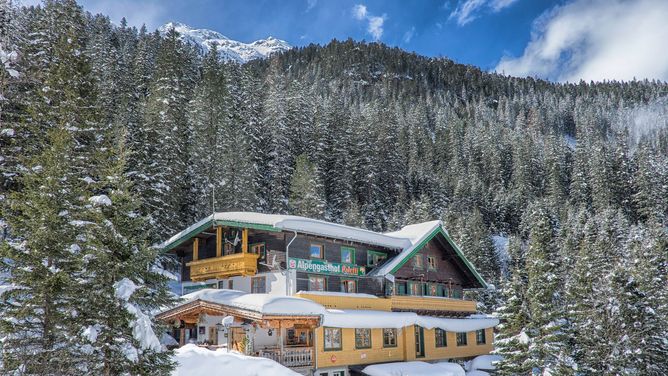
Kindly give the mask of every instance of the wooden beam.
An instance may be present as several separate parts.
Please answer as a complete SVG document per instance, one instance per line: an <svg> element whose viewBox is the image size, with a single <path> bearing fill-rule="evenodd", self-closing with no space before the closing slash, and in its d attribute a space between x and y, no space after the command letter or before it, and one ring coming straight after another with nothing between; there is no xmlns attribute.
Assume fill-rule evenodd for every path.
<svg viewBox="0 0 668 376"><path fill-rule="evenodd" d="M216 227L216 257L221 257L222 255L222 228L223 227L220 226Z"/></svg>
<svg viewBox="0 0 668 376"><path fill-rule="evenodd" d="M243 228L242 231L242 253L247 253L248 251L248 228Z"/></svg>
<svg viewBox="0 0 668 376"><path fill-rule="evenodd" d="M199 259L198 255L199 249L199 238L195 238L193 244L193 261L197 261Z"/></svg>

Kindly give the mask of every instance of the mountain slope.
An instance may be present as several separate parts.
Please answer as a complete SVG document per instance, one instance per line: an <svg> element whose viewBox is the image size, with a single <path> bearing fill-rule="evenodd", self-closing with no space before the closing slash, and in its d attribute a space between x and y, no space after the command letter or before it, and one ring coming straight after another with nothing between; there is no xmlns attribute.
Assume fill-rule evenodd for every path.
<svg viewBox="0 0 668 376"><path fill-rule="evenodd" d="M292 48L287 42L270 36L266 39L257 40L251 43L245 43L233 40L215 31L204 29L196 29L181 23L169 22L158 29L160 33L164 35L167 31L173 28L180 34L182 40L190 42L199 46L206 52L216 45L223 59L235 61L242 64L252 60L265 58L274 53L288 50Z"/></svg>

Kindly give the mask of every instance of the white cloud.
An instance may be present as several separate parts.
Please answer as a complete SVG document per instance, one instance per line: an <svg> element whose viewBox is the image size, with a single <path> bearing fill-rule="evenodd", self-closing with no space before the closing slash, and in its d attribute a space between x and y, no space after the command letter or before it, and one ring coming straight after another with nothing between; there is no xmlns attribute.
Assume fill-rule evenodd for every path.
<svg viewBox="0 0 668 376"><path fill-rule="evenodd" d="M382 37L384 30L383 28L384 22L388 17L384 14L381 16L374 16L369 13L366 6L362 4L357 4L352 8L353 17L358 20L366 20L368 23L367 28L367 32L372 36L374 40L378 40Z"/></svg>
<svg viewBox="0 0 668 376"><path fill-rule="evenodd" d="M415 34L415 28L413 25L409 30L405 32L402 39L405 44L410 43L410 42Z"/></svg>
<svg viewBox="0 0 668 376"><path fill-rule="evenodd" d="M455 19L459 26L463 26L469 23L479 17L481 12L487 9L489 9L494 12L498 12L514 4L517 0L464 0L459 2L455 10L450 14L449 19Z"/></svg>
<svg viewBox="0 0 668 376"><path fill-rule="evenodd" d="M360 4L356 4L353 8L353 14L354 18L358 20L362 20L366 18L367 14L367 7L364 5Z"/></svg>
<svg viewBox="0 0 668 376"><path fill-rule="evenodd" d="M668 51L665 47L668 39L668 2L661 0L637 0L633 1L615 0L576 0L565 5L554 8L537 19L534 23L531 40L526 47L522 56L502 58L495 69L498 72L516 76L536 76L561 81L573 82L582 79L587 81L644 79L655 79L668 80Z"/></svg>
<svg viewBox="0 0 668 376"><path fill-rule="evenodd" d="M307 0L307 7L306 12L307 12L314 8L317 4L318 0Z"/></svg>
<svg viewBox="0 0 668 376"><path fill-rule="evenodd" d="M80 0L79 2L85 10L94 14L101 13L108 16L112 22L118 24L123 17L125 17L129 25L139 27L144 23L150 31L163 24L166 20L166 12L160 2L154 1L120 0L111 1L99 0Z"/></svg>

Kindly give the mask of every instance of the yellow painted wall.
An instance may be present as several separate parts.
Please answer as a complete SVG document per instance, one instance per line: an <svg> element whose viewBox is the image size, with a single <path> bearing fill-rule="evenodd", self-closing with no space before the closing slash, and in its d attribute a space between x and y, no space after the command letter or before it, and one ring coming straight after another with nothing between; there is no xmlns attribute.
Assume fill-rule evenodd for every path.
<svg viewBox="0 0 668 376"><path fill-rule="evenodd" d="M383 298L347 297L349 296L325 295L302 293L294 295L296 296L308 299L320 304L330 309L350 309L390 311L391 309L391 300Z"/></svg>
<svg viewBox="0 0 668 376"><path fill-rule="evenodd" d="M467 312L476 313L476 302L466 300L437 297L409 296L392 296L388 298L371 298L348 296L310 294L303 292L295 295L296 296L312 300L328 308L343 309L361 309L387 311L398 310L435 310Z"/></svg>
<svg viewBox="0 0 668 376"><path fill-rule="evenodd" d="M395 309L410 310L414 310L418 309L423 310L440 310L449 311L470 312L475 313L477 309L477 306L475 301L437 297L409 296L395 296L390 297L391 303L391 308Z"/></svg>
<svg viewBox="0 0 668 376"><path fill-rule="evenodd" d="M398 329L397 347L383 348L382 329L371 329L372 334L371 343L372 347L368 349L355 349L355 336L354 329L346 328L342 328L342 349L339 351L324 351L324 329L321 327L316 329L316 338L318 342L318 367L322 368L328 367L385 362L402 361L404 356L402 334L401 336L402 329ZM332 363L331 359L334 354L336 361Z"/></svg>
<svg viewBox="0 0 668 376"><path fill-rule="evenodd" d="M456 333L447 331L447 347L436 348L435 343L435 330L424 329L424 335L425 357L415 359L415 343L414 326L398 329L397 347L384 349L382 339L382 329L372 329L372 347L368 349L356 349L354 329L342 328L342 349L334 351L324 351L324 331L322 327L316 329L318 368L386 362L421 360L428 361L471 357L490 353L493 348L493 328L486 329L486 337L487 343L483 345L476 345L476 332L467 332L467 346L456 346ZM336 358L335 363L331 359L333 354Z"/></svg>

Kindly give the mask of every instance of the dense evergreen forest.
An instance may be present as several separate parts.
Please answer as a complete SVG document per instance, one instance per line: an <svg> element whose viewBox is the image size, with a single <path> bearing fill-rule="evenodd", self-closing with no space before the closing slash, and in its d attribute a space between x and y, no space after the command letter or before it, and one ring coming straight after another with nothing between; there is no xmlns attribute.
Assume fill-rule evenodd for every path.
<svg viewBox="0 0 668 376"><path fill-rule="evenodd" d="M68 260L61 267L70 277L95 285L112 285L126 273L141 274L149 292L140 297L148 308L165 302L161 277L148 266L155 250L146 246L160 241L214 211L242 210L303 215L380 231L393 230L410 223L440 218L467 255L496 290L472 292L484 312L496 312L503 319L496 350L505 357L499 372L504 375L548 374L611 375L668 375L668 83L649 81L562 84L490 73L443 58L427 58L376 43L333 41L325 46L311 45L241 65L222 61L215 49L204 56L196 47L182 42L176 32L159 33L111 23L107 16L86 14L73 1L50 1L40 7L3 7L0 33L4 70L0 71L0 195L6 272L22 269L8 280L19 285L39 281L35 271L54 274L52 258ZM95 242L99 254L104 244L120 255L113 273L81 275L81 254L63 250L77 243ZM150 352L131 372L151 375L148 366L168 367L167 361ZM1 330L10 330L7 318L25 313L5 301ZM71 340L67 333L53 329L42 345ZM83 291L59 288L56 301L68 302ZM80 364L52 364L46 358L33 360L65 371ZM87 231L81 240L81 220L99 224ZM54 285L45 282L41 292L55 294ZM71 310L84 313L86 307L72 303ZM83 205L81 197L89 198L100 205ZM113 205L105 206L103 198L112 195ZM105 349L100 356L104 358L118 349ZM100 256L95 271L105 270ZM100 312L88 312L91 324ZM121 249L131 243L131 255Z"/></svg>

